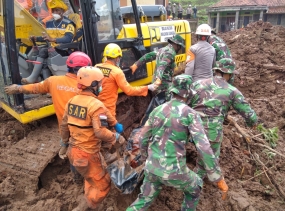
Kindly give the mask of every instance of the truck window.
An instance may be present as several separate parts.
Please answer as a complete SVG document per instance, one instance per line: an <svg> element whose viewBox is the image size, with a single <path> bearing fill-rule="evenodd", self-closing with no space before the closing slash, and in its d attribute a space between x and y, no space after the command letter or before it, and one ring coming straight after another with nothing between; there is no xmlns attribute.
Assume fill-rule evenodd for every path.
<svg viewBox="0 0 285 211"><path fill-rule="evenodd" d="M123 69L129 68L132 64L133 65L136 61L137 60L132 48L127 48L129 49L123 49L122 51L122 55L120 67Z"/></svg>
<svg viewBox="0 0 285 211"><path fill-rule="evenodd" d="M97 22L97 27L98 31L99 41L104 40L113 40L118 39L118 37L122 28L123 24L119 1L105 0L100 0L102 1L97 1L96 6L96 11L100 17L100 21Z"/></svg>

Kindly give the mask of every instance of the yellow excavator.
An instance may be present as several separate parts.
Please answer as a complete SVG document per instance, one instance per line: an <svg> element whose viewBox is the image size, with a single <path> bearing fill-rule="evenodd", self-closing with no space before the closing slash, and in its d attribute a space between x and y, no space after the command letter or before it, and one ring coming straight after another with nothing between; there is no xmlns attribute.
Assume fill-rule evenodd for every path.
<svg viewBox="0 0 285 211"><path fill-rule="evenodd" d="M76 13L81 15L84 34L82 40L74 46L58 46L63 49L69 48L84 51L92 58L93 64L102 62L103 58L102 52L105 46L109 43L117 43L123 50L123 55L121 64L121 68L124 72L127 79L132 86L145 85L151 82L155 66L155 61L149 62L145 66L138 69L134 75L131 73L130 66L144 54L167 45L167 39L178 33L186 40L186 48L181 50L177 55L175 60L177 64L186 60L185 52L191 46L191 33L189 23L183 20L175 21L161 21L162 13L160 8L160 21L156 21L147 17L146 13L142 13L142 7L136 5L136 0L131 0L131 5L129 14L123 13L119 1L105 0L96 1L94 0L65 0L69 8L66 15ZM17 119L22 123L27 123L54 114L54 108L49 97L41 95L26 95L20 94L9 96L4 93L4 86L12 84L21 84L21 79L30 75L33 68L33 64L35 57L32 50L34 44L29 39L30 35L41 36L45 29L39 20L17 0L0 0L0 22L1 44L0 53L1 53L0 103L2 108ZM67 58L59 55L55 58L48 58L47 63L52 75L58 75L65 74L66 70L65 62ZM45 74L42 74L38 81L45 79Z"/></svg>
<svg viewBox="0 0 285 211"><path fill-rule="evenodd" d="M83 38L78 42L56 46L61 49L80 50L88 54L94 64L101 63L103 59L103 50L108 43L117 43L123 50L123 55L120 66L130 84L134 86L145 85L151 83L155 68L155 61L150 62L136 70L135 74L131 74L130 66L144 54L167 45L167 40L175 34L179 34L186 40L186 47L180 50L175 59L177 64L186 60L186 50L191 46L191 33L188 21L164 21L154 14L148 14L147 9L144 14L135 0L131 0L132 8L128 14L122 13L119 1L109 0L64 0L69 8L65 15L79 14L82 18ZM28 123L54 114L54 108L49 95L25 95L21 94L13 95L5 94L4 87L11 84L21 84L21 78L27 77L31 74L36 58L33 47L41 47L46 43L34 43L29 40L29 35L41 36L45 29L39 19L24 6L25 0L0 0L0 40L1 44L0 51L0 104L2 108L22 123ZM0 172L9 172L13 175L20 175L24 178L30 178L29 186L36 191L40 175L57 154L59 149L58 135L45 131L43 139L37 139L31 132L26 139L22 139L8 148L0 148ZM121 93L116 106L120 111L117 115L117 119L127 128L142 117L144 113L143 106L147 107L148 101L145 97L128 97ZM46 60L51 75L61 75L66 73L67 69L65 62L67 58L57 54ZM37 81L44 80L48 75L42 73ZM29 184L19 181L20 186ZM159 16L163 15L160 11Z"/></svg>

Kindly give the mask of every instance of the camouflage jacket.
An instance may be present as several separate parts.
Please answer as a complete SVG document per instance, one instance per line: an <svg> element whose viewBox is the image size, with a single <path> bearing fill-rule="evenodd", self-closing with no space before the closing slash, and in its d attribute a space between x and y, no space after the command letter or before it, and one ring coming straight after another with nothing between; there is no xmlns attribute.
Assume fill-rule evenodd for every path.
<svg viewBox="0 0 285 211"><path fill-rule="evenodd" d="M209 180L214 181L218 181L221 177L221 171L204 131L200 117L197 113L183 102L174 98L169 101L161 105L153 110L148 119L139 136L140 146L142 158L141 159L142 161L146 160L145 170L163 178L164 179L172 179L183 180L190 171L186 164L186 150L185 146L189 140L193 141L196 147L198 154L204 162Z"/></svg>
<svg viewBox="0 0 285 211"><path fill-rule="evenodd" d="M257 121L257 117L255 112L245 100L241 92L236 88L228 83L223 79L219 76L214 76L213 78L202 80L197 81L192 84L192 89L196 92L191 100L189 106L199 113L203 122L205 130L212 129L218 130L222 130L223 121L227 114L229 109L231 106L245 119L247 126L253 126ZM215 141L211 137L209 141Z"/></svg>
<svg viewBox="0 0 285 211"><path fill-rule="evenodd" d="M216 54L216 61L218 61L223 58L232 58L231 52L230 51L228 47L224 41L219 37L215 35L211 35L209 38L208 42L215 48Z"/></svg>
<svg viewBox="0 0 285 211"><path fill-rule="evenodd" d="M176 66L175 61L176 52L175 51L171 44L168 44L168 45L158 50L158 52L151 52L146 54L139 59L136 63L138 67L142 65L155 59L156 57L156 67L154 75L152 82L154 82L158 77L161 81L161 85L160 85L157 90L157 94L163 91L167 91L168 87L171 85L175 66Z"/></svg>

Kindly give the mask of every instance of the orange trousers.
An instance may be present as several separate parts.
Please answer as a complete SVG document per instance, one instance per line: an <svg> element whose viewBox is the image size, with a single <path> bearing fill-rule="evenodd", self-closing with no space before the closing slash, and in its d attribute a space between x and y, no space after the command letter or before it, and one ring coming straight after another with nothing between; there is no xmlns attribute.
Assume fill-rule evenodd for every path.
<svg viewBox="0 0 285 211"><path fill-rule="evenodd" d="M85 197L87 201L89 208L94 209L98 206L100 202L102 202L109 192L111 185L111 181L110 177L108 173L105 169L104 160L100 153L90 154L83 151L76 147L69 146L67 153L70 162L76 169L85 179Z"/></svg>

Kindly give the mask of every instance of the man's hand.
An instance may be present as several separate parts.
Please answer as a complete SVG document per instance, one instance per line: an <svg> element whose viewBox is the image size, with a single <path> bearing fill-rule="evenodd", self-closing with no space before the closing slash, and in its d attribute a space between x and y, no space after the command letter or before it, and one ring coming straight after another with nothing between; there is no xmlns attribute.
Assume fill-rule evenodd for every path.
<svg viewBox="0 0 285 211"><path fill-rule="evenodd" d="M124 130L123 125L119 123L116 123L114 127L117 133L122 133Z"/></svg>
<svg viewBox="0 0 285 211"><path fill-rule="evenodd" d="M116 139L115 140L111 145L109 148L109 152L112 153L118 149L126 142L125 138L118 133L116 131L115 135Z"/></svg>
<svg viewBox="0 0 285 211"><path fill-rule="evenodd" d="M42 34L44 35L42 36L45 41L54 42L56 42L56 39L54 38L52 38L44 32Z"/></svg>
<svg viewBox="0 0 285 211"><path fill-rule="evenodd" d="M14 85L6 86L4 89L5 93L9 94L9 95L13 94L17 94L20 93L20 89L21 85L13 84Z"/></svg>
<svg viewBox="0 0 285 211"><path fill-rule="evenodd" d="M62 159L66 159L67 158L66 151L67 153L67 148L69 147L66 146L61 146L59 153L59 157Z"/></svg>
<svg viewBox="0 0 285 211"><path fill-rule="evenodd" d="M158 87L158 85L154 83L148 85L148 89L151 91L155 91Z"/></svg>
<svg viewBox="0 0 285 211"><path fill-rule="evenodd" d="M131 66L130 67L131 71L132 69L132 74L134 74L138 67L135 63Z"/></svg>
<svg viewBox="0 0 285 211"><path fill-rule="evenodd" d="M228 188L228 186L225 181L224 178L217 183L218 187L222 192L222 200L225 200L227 196Z"/></svg>
<svg viewBox="0 0 285 211"><path fill-rule="evenodd" d="M116 134L116 143L117 143L121 145L122 145L126 142L125 138L121 135L117 133Z"/></svg>
<svg viewBox="0 0 285 211"><path fill-rule="evenodd" d="M29 35L29 39L32 41L35 41L36 43L36 36L32 35L30 37Z"/></svg>
<svg viewBox="0 0 285 211"><path fill-rule="evenodd" d="M113 146L113 147L117 149L121 146L126 142L125 138L118 133L116 133L116 141Z"/></svg>

